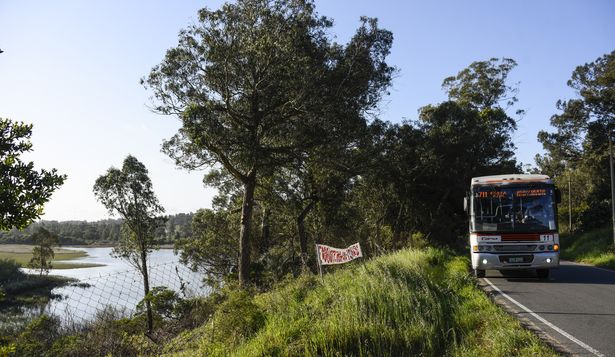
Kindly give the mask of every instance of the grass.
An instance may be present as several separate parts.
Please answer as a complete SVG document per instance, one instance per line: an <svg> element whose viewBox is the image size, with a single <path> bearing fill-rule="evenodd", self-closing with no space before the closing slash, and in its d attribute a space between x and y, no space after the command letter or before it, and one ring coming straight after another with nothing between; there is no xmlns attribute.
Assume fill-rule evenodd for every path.
<svg viewBox="0 0 615 357"><path fill-rule="evenodd" d="M101 266L100 264L69 262L67 261L80 258L87 256L86 251L58 248L54 248L55 256L52 265L54 269L64 269L83 268ZM0 244L0 259L11 259L15 261L24 268L26 266L32 257L31 251L34 246L32 245L10 244Z"/></svg>
<svg viewBox="0 0 615 357"><path fill-rule="evenodd" d="M274 290L254 296L243 290L231 292L205 325L181 335L166 346L166 354L176 356L210 355L215 356L292 356L297 355L320 356L406 356L415 355L440 356L556 356L555 352L489 300L468 273L468 260L436 249L422 250L405 250L364 263L359 263L326 275L323 283L315 276L304 276L282 283Z"/></svg>
<svg viewBox="0 0 615 357"><path fill-rule="evenodd" d="M609 226L583 233L570 235L566 234L562 234L560 239L562 248L561 254L561 258L578 262L615 269L615 250L613 244L612 228Z"/></svg>

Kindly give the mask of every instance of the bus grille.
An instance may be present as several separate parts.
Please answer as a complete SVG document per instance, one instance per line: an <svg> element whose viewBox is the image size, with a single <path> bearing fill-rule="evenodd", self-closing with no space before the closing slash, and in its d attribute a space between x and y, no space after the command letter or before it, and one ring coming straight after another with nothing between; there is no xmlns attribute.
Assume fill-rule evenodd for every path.
<svg viewBox="0 0 615 357"><path fill-rule="evenodd" d="M496 252L524 252L535 251L536 249L536 245L494 245L493 248Z"/></svg>

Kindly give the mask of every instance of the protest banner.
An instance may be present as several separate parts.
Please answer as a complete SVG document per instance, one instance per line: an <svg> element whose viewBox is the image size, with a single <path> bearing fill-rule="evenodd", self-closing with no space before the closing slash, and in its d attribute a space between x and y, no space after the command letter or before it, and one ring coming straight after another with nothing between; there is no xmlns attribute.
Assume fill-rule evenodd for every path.
<svg viewBox="0 0 615 357"><path fill-rule="evenodd" d="M319 271L322 278L322 266L326 265L343 264L363 256L360 245L358 242L348 247L340 249L341 248L334 248L326 245L316 244L316 248L317 258L319 266Z"/></svg>

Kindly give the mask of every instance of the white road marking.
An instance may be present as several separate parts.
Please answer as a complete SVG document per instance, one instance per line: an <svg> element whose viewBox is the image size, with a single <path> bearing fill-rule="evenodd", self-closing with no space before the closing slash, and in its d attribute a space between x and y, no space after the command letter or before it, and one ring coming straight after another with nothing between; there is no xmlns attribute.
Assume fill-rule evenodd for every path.
<svg viewBox="0 0 615 357"><path fill-rule="evenodd" d="M596 356L602 357L606 356L597 350L586 344L548 321L542 317L535 313L525 306L512 298L502 291L490 281L486 278L483 278L491 287L504 297L535 318L578 345L589 352Z"/></svg>

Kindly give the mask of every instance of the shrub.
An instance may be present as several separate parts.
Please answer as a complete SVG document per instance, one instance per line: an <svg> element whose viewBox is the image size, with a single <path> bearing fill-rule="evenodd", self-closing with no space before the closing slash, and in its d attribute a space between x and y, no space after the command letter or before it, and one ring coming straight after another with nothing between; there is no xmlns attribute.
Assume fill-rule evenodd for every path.
<svg viewBox="0 0 615 357"><path fill-rule="evenodd" d="M40 317L33 320L18 337L16 343L16 355L21 356L39 356L44 355L45 352L50 350L53 344L60 336L60 321L56 318L43 315Z"/></svg>
<svg viewBox="0 0 615 357"><path fill-rule="evenodd" d="M20 279L24 274L20 271L20 267L18 263L11 259L0 259L0 284L1 284Z"/></svg>
<svg viewBox="0 0 615 357"><path fill-rule="evenodd" d="M213 317L214 334L216 338L224 342L229 345L236 345L243 342L254 334L265 325L265 315L253 301L252 292L244 289L238 289L228 293L226 300L218 308Z"/></svg>

